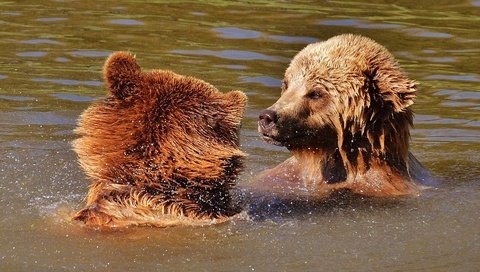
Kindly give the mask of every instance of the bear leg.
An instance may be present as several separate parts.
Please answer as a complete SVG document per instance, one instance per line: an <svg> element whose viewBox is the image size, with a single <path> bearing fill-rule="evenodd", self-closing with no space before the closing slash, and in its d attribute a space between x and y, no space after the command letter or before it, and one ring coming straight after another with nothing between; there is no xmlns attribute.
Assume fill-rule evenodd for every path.
<svg viewBox="0 0 480 272"><path fill-rule="evenodd" d="M79 221L80 221L86 224L84 225L91 226L108 226L113 220L113 218L109 215L102 212L98 210L98 208L93 205L84 208L76 213L72 218L72 220Z"/></svg>

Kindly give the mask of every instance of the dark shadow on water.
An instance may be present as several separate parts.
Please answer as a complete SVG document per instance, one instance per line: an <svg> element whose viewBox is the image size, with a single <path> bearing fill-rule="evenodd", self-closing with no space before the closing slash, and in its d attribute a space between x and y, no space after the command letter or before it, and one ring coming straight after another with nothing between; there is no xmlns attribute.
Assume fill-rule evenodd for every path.
<svg viewBox="0 0 480 272"><path fill-rule="evenodd" d="M301 219L319 215L322 216L342 214L354 212L373 212L388 209L396 209L409 205L408 197L381 198L367 197L354 194L348 191L341 191L335 192L323 199L285 197L276 195L272 193L260 192L248 192L243 189L240 193L239 199L243 205L245 210L251 219L255 221L281 221L285 219L292 218Z"/></svg>

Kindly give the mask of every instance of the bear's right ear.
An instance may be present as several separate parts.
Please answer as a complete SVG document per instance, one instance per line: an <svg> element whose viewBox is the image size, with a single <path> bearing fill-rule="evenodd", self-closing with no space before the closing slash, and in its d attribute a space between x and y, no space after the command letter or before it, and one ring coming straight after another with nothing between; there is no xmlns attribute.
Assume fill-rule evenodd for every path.
<svg viewBox="0 0 480 272"><path fill-rule="evenodd" d="M247 102L247 97L243 92L239 91L231 91L229 92L224 94L224 97L226 101L224 105L224 107L233 118L228 118L234 123L238 125L243 117L245 110L245 109Z"/></svg>
<svg viewBox="0 0 480 272"><path fill-rule="evenodd" d="M125 52L114 52L106 61L103 70L103 76L108 89L111 94L120 99L125 98L132 94L139 80L141 73L141 68L137 63L135 58L132 54Z"/></svg>
<svg viewBox="0 0 480 272"><path fill-rule="evenodd" d="M372 88L375 96L383 102L383 104L387 105L395 112L402 112L406 111L408 107L412 105L416 96L417 84L414 80L409 80L397 66L394 62L393 64L388 63L372 70L367 73L367 79L371 88Z"/></svg>

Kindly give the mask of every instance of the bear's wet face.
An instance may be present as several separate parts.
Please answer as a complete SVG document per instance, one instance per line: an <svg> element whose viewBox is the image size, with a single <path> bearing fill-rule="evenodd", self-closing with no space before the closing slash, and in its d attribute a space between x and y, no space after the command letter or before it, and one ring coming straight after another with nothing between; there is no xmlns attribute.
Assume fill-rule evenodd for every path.
<svg viewBox="0 0 480 272"><path fill-rule="evenodd" d="M260 113L258 125L258 129L264 140L272 144L284 146L290 149L307 148L323 148L334 147L336 142L334 127L331 121L331 117L336 114L337 105L335 105L334 94L326 87L325 80L310 82L304 76L287 74L282 84L282 90L280 99L273 105Z"/></svg>

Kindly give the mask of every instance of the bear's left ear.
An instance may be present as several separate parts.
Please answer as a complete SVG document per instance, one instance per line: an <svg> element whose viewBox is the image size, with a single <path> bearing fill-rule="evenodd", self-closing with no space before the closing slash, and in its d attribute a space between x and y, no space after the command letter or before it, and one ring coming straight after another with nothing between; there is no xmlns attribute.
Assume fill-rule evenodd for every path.
<svg viewBox="0 0 480 272"><path fill-rule="evenodd" d="M400 70L398 67L393 66L391 67L380 67L369 72L368 79L370 82L370 88L374 88L373 92L377 99L380 98L384 105L388 105L392 108L394 112L400 112L404 111L413 104L416 96L417 86L416 82L407 78Z"/></svg>
<svg viewBox="0 0 480 272"><path fill-rule="evenodd" d="M111 94L120 99L125 98L131 95L139 81L141 73L141 68L137 63L135 57L131 54L127 52L114 52L106 61L103 70L103 76L108 89Z"/></svg>

